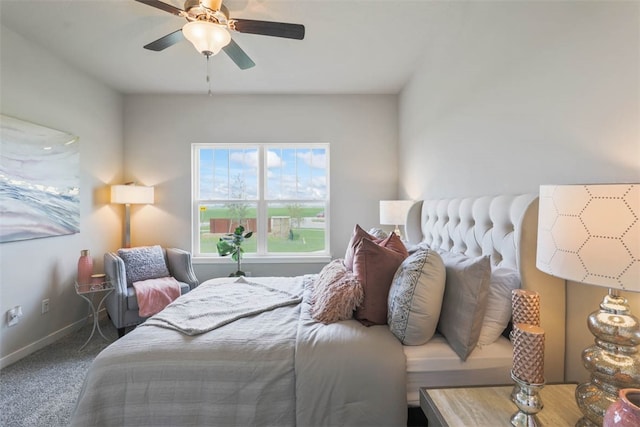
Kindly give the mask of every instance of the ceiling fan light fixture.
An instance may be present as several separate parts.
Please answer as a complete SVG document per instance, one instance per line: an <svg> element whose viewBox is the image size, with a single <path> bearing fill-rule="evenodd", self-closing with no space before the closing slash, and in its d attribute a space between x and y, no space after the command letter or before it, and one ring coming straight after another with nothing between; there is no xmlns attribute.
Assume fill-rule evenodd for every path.
<svg viewBox="0 0 640 427"><path fill-rule="evenodd" d="M182 32L185 38L190 41L199 52L207 56L216 55L222 48L230 43L231 39L229 32L224 26L210 22L204 21L191 21L184 25Z"/></svg>

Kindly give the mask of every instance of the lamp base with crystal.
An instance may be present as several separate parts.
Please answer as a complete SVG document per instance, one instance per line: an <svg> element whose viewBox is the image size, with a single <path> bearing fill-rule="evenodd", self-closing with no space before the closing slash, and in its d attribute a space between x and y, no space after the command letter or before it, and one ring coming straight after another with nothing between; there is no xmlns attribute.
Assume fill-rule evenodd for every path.
<svg viewBox="0 0 640 427"><path fill-rule="evenodd" d="M393 232L401 239L403 238L399 227L400 226L396 225L394 230Z"/></svg>
<svg viewBox="0 0 640 427"><path fill-rule="evenodd" d="M577 426L601 426L606 409L618 399L619 390L623 388L640 388L640 358L637 347L640 342L640 324L636 317L632 315L626 299L618 295L614 290L610 289L600 305L600 310L593 312L588 318L588 328L595 337L595 345L584 350L582 354L584 366L591 374L591 382L580 384L576 389L576 401L584 416L578 421Z"/></svg>

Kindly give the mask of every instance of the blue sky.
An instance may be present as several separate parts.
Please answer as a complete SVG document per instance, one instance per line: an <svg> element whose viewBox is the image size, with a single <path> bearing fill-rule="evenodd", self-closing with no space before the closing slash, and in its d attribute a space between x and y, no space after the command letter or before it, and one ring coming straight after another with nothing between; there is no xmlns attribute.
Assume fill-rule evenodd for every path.
<svg viewBox="0 0 640 427"><path fill-rule="evenodd" d="M322 199L327 196L327 160L325 148L307 148L277 147L273 146L267 150L267 199L301 199L305 200ZM244 184L244 192L246 199L258 199L258 150L253 148L215 149L211 148L200 148L200 199L220 199L235 198L242 192L241 188Z"/></svg>

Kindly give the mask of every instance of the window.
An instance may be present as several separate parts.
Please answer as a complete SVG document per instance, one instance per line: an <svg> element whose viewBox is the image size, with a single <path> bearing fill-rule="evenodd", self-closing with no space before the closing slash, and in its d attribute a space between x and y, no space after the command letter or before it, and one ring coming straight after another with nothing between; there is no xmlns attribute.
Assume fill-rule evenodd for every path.
<svg viewBox="0 0 640 427"><path fill-rule="evenodd" d="M329 144L254 144L248 145L192 144L193 212L193 254L198 257L218 257L216 244L221 236L232 232L239 224L255 234L243 243L244 257L253 258L329 256Z"/></svg>

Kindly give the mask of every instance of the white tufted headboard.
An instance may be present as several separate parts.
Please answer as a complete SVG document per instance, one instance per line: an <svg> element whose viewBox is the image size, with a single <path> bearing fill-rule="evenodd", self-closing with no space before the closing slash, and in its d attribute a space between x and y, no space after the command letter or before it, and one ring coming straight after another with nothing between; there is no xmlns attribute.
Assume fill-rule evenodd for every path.
<svg viewBox="0 0 640 427"><path fill-rule="evenodd" d="M407 240L413 244L423 242L428 244L431 248L465 254L469 256L490 255L493 265L513 268L520 273L522 288L539 292L541 302L541 325L545 332L545 380L550 383L564 381L565 361L565 281L540 272L536 267L537 225L538 220L538 198L534 193L525 195L429 200L424 200L413 205L408 214L406 228Z"/></svg>

